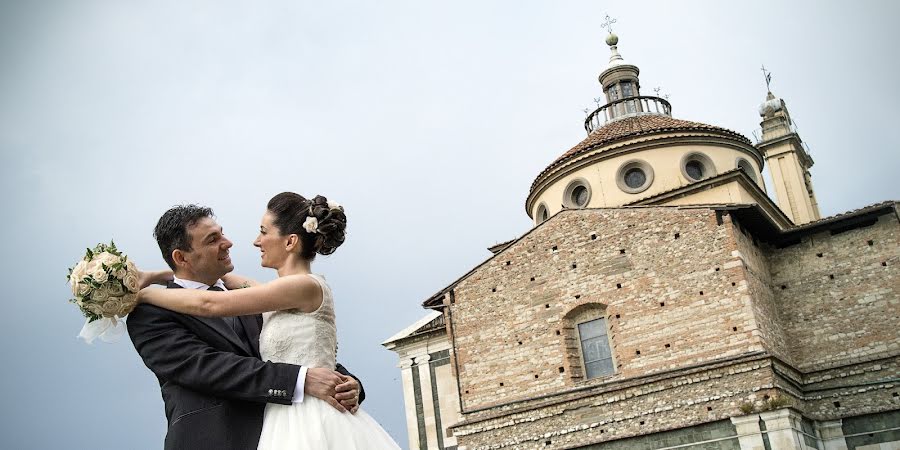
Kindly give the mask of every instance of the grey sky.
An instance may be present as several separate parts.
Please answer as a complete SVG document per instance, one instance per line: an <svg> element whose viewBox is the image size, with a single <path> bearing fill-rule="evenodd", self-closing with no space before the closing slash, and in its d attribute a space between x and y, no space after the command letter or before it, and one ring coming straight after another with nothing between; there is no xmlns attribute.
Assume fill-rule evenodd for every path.
<svg viewBox="0 0 900 450"><path fill-rule="evenodd" d="M196 202L212 206L235 245L232 253L239 272L267 280L274 276L258 267L258 252L251 246L266 200L277 192L321 193L345 205L349 218L349 240L333 255L316 262L314 270L327 276L336 294L341 360L365 382L370 399L363 405L405 447L406 430L396 358L378 343L423 315L420 302L489 256L486 246L518 236L531 227L523 206L531 181L546 165L584 138L582 110L601 94L596 78L609 56L600 24L607 12L619 20L614 26L623 58L640 67L643 93L659 85L670 97L675 117L724 126L749 136L759 125L757 107L766 94L760 64L774 72L773 91L785 99L816 162L812 174L823 216L898 197L898 141L898 7L896 2L655 2L352 2L116 1L0 2L0 184L3 188L2 269L9 283L4 304L0 441L1 448L160 448L165 426L158 385L126 339L114 345L85 345L74 338L84 319L66 301L65 269L79 258L85 246L111 238L144 268L164 266L150 233L158 216L173 203Z"/></svg>

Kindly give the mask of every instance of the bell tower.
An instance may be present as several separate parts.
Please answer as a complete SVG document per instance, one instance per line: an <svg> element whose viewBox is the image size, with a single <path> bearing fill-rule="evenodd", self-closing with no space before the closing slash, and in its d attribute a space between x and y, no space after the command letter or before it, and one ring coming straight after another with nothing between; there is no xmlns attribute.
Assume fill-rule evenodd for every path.
<svg viewBox="0 0 900 450"><path fill-rule="evenodd" d="M756 146L764 156L767 165L769 169L776 196L776 203L796 226L820 219L820 213L813 189L809 170L814 162L804 146L792 122L785 103L782 99L775 97L769 88L765 101L758 107L761 118L762 138ZM768 89L772 75L764 69Z"/></svg>

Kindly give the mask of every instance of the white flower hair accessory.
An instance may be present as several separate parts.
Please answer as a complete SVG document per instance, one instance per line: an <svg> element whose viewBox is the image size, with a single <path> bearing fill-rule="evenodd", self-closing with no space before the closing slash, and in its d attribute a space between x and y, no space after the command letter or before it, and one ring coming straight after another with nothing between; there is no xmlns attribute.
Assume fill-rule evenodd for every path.
<svg viewBox="0 0 900 450"><path fill-rule="evenodd" d="M329 200L328 199L327 204L327 205L330 210L334 210L336 209L343 210L343 208L339 203Z"/></svg>
<svg viewBox="0 0 900 450"><path fill-rule="evenodd" d="M318 221L316 217L310 216L307 217L302 226L309 233L314 233L318 232Z"/></svg>

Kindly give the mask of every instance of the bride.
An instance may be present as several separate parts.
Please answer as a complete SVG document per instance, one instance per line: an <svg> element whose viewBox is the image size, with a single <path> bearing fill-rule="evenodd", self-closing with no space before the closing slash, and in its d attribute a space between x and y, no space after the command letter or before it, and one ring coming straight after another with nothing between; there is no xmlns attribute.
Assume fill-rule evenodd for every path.
<svg viewBox="0 0 900 450"><path fill-rule="evenodd" d="M229 291L216 291L185 289L145 289L140 292L139 301L186 314L210 317L227 317L263 313L263 326L259 337L261 359L310 367L334 368L336 363L337 340L332 292L322 276L311 273L311 263L316 254L330 255L344 242L346 219L343 208L321 196L308 200L295 193L285 192L272 197L261 220L260 233L253 244L261 250L261 266L277 270L278 278L264 285L246 278L229 274L222 278ZM395 449L399 447L372 417L360 409L352 413L339 411L324 401L314 397L308 397L303 402L287 405L266 403L258 449Z"/></svg>

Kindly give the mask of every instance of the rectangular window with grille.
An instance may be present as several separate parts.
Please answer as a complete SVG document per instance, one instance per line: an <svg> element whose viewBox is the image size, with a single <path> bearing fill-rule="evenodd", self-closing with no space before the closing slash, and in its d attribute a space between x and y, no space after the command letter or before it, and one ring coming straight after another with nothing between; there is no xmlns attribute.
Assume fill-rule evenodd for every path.
<svg viewBox="0 0 900 450"><path fill-rule="evenodd" d="M598 319L589 321L578 324L578 330L585 370L586 379L589 379L614 373L612 359L607 332L607 328L604 317Z"/></svg>

